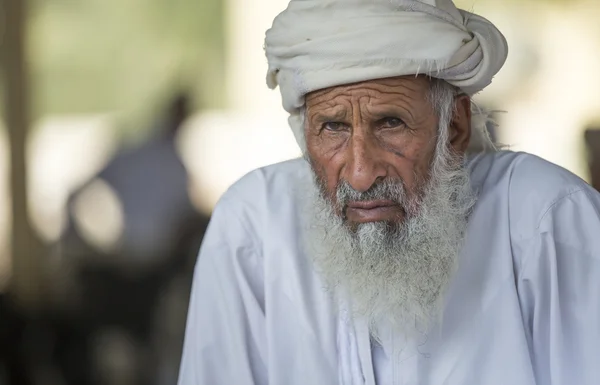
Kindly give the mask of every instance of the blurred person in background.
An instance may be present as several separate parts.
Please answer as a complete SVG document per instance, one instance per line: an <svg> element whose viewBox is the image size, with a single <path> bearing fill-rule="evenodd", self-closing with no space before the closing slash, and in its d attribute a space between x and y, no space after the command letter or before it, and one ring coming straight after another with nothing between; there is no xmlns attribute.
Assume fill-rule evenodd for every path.
<svg viewBox="0 0 600 385"><path fill-rule="evenodd" d="M69 383L89 381L100 384L156 384L173 383L177 375L187 308L173 304L186 300L191 283L194 259L209 219L194 208L188 194L189 176L178 154L176 139L190 112L190 101L186 92L175 95L160 119L152 139L134 148L122 151L99 172L71 196L68 203L69 225L59 247L74 276L69 286L71 293L66 306L71 328L66 328L60 338L62 363L65 372L80 372ZM79 369L71 368L73 356L80 357Z"/></svg>
<svg viewBox="0 0 600 385"><path fill-rule="evenodd" d="M188 195L189 177L178 153L176 141L179 132L190 113L190 100L186 93L179 93L172 100L154 130L154 137L138 146L122 151L99 172L91 181L72 196L69 207L70 216L77 224L77 201L84 202L86 194L99 182L105 184L118 200L120 210L122 210L122 234L115 242L120 254L125 256L117 262L124 265L130 263L136 268L155 265L165 258L170 258L169 254L177 247L180 241L182 224L196 212ZM98 199L97 204L102 204L102 195L95 195Z"/></svg>
<svg viewBox="0 0 600 385"><path fill-rule="evenodd" d="M266 83L272 88L279 86L292 130L306 157L252 171L229 189L216 207L197 262L179 380L179 385L338 384L378 384L595 385L600 383L600 194L570 172L529 154L496 150L490 143L482 153L465 155L472 137L483 133L487 116L473 106L471 97L489 85L507 59L508 49L504 36L489 20L456 8L451 0L292 1L266 34L265 48L269 66Z"/></svg>

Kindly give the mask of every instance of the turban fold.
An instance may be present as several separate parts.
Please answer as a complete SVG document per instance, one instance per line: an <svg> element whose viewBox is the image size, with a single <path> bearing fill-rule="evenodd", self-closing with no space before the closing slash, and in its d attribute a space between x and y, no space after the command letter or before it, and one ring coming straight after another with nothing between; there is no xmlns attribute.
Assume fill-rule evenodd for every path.
<svg viewBox="0 0 600 385"><path fill-rule="evenodd" d="M303 118L304 96L310 92L334 86L397 76L422 74L445 80L471 96L489 85L506 60L508 49L505 38L493 24L484 18L456 8L450 0L292 0L286 10L276 17L271 28L266 32L265 47L268 64L267 83L270 88L280 87L284 109L290 113L289 123L300 145L304 151Z"/></svg>

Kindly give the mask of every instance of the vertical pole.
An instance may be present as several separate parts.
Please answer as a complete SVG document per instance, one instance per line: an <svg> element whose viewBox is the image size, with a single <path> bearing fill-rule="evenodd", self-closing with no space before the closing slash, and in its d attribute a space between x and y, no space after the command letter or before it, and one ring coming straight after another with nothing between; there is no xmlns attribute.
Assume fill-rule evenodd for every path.
<svg viewBox="0 0 600 385"><path fill-rule="evenodd" d="M29 121L26 46L26 16L27 0L3 0L4 16L4 35L1 48L4 73L6 103L5 116L9 139L10 157L10 167L9 171L12 213L11 244L12 267L13 271L11 286L20 304L28 308L32 308L37 304L39 283L33 231L30 225L27 201L27 184L26 146Z"/></svg>

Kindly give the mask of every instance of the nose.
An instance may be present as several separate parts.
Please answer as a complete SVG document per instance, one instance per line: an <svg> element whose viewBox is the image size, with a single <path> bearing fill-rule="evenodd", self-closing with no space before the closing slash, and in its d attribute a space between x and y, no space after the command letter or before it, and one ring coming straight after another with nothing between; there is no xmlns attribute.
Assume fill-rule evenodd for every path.
<svg viewBox="0 0 600 385"><path fill-rule="evenodd" d="M354 134L351 139L347 149L348 160L344 169L344 178L356 191L363 192L367 191L378 180L387 177L387 169L383 160L383 151L377 143L377 140L367 133L364 134Z"/></svg>

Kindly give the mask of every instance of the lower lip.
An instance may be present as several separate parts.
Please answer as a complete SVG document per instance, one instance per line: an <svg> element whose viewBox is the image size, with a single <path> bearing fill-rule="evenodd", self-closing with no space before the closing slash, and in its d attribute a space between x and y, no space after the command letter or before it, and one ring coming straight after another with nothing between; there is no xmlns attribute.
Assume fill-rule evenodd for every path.
<svg viewBox="0 0 600 385"><path fill-rule="evenodd" d="M346 217L349 221L357 223L379 222L384 221L396 221L403 218L403 210L398 206L380 206L370 209L365 209L348 207L346 210Z"/></svg>

